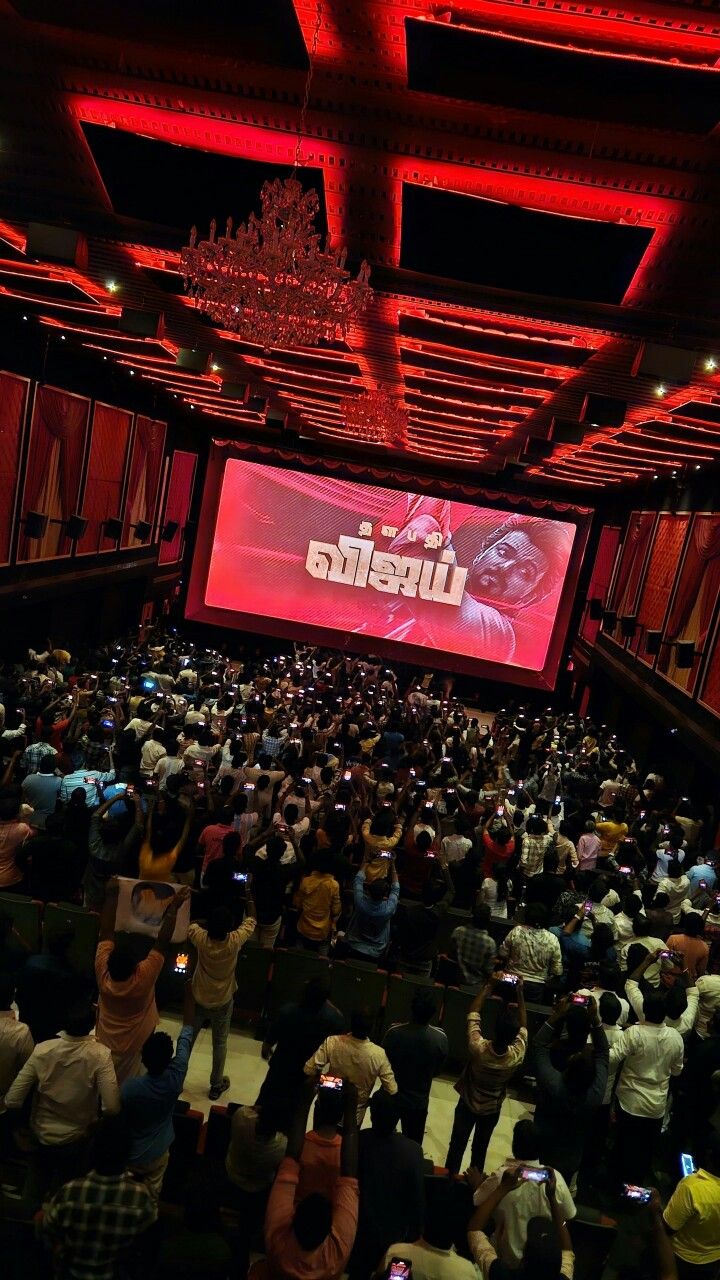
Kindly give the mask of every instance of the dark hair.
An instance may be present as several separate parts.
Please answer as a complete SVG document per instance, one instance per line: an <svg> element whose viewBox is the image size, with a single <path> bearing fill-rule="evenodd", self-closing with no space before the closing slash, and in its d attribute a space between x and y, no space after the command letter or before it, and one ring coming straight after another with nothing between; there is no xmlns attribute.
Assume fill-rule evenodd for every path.
<svg viewBox="0 0 720 1280"><path fill-rule="evenodd" d="M330 988L328 978L323 976L310 979L306 984L302 996L301 1005L308 1013L318 1013L330 996Z"/></svg>
<svg viewBox="0 0 720 1280"><path fill-rule="evenodd" d="M378 902L382 901L388 894L388 884L386 876L372 881L368 884L366 883L365 888L368 894L373 901Z"/></svg>
<svg viewBox="0 0 720 1280"><path fill-rule="evenodd" d="M686 988L681 983L676 983L673 987L669 988L665 994L665 1013L668 1018L675 1019L680 1018L686 1010L688 1005Z"/></svg>
<svg viewBox="0 0 720 1280"><path fill-rule="evenodd" d="M314 1127L338 1125L343 1117L344 1109L344 1093L340 1090L321 1088L317 1092L314 1113Z"/></svg>
<svg viewBox="0 0 720 1280"><path fill-rule="evenodd" d="M530 1219L527 1224L526 1237L523 1253L523 1273L528 1276L542 1276L544 1280L558 1280L561 1274L562 1256L560 1246L550 1219L538 1216Z"/></svg>
<svg viewBox="0 0 720 1280"><path fill-rule="evenodd" d="M127 1120L122 1114L110 1115L106 1113L101 1120L95 1132L94 1143L93 1166L96 1172L103 1176L111 1176L124 1172L128 1163L130 1153L131 1133Z"/></svg>
<svg viewBox="0 0 720 1280"><path fill-rule="evenodd" d="M506 1052L508 1047L518 1034L518 1025L517 1018L506 1008L502 1008L497 1015L492 1040L492 1046L495 1052L502 1054Z"/></svg>
<svg viewBox="0 0 720 1280"><path fill-rule="evenodd" d="M644 1021L655 1025L659 1025L663 1023L667 1011L665 995L659 991L650 991L644 996L643 1009Z"/></svg>
<svg viewBox="0 0 720 1280"><path fill-rule="evenodd" d="M669 895L664 891L657 891L651 905L654 909L663 909L667 907L670 901Z"/></svg>
<svg viewBox="0 0 720 1280"><path fill-rule="evenodd" d="M58 959L64 959L68 951L74 940L75 934L71 928L65 928L52 933L52 930L46 938L45 943L48 953Z"/></svg>
<svg viewBox="0 0 720 1280"><path fill-rule="evenodd" d="M172 1060L174 1053L174 1048L172 1039L166 1032L153 1032L146 1040L143 1046L141 1057L142 1062L151 1077L160 1077Z"/></svg>
<svg viewBox="0 0 720 1280"><path fill-rule="evenodd" d="M673 879L678 878L683 875L681 862L676 858L674 858L669 861L668 868L668 877Z"/></svg>
<svg viewBox="0 0 720 1280"><path fill-rule="evenodd" d="M332 1225L333 1209L329 1198L317 1192L306 1196L296 1205L293 1221L293 1231L300 1247L307 1252L314 1252L329 1235Z"/></svg>
<svg viewBox="0 0 720 1280"><path fill-rule="evenodd" d="M121 983L130 979L135 972L137 965L137 961L124 946L115 944L108 957L107 966L109 976L115 982Z"/></svg>
<svg viewBox="0 0 720 1280"><path fill-rule="evenodd" d="M612 1026L616 1025L619 1018L622 1012L622 1007L619 999L617 995L609 991L604 991L600 998L598 1007L601 1020L605 1025Z"/></svg>
<svg viewBox="0 0 720 1280"><path fill-rule="evenodd" d="M532 1120L526 1118L517 1121L513 1129L512 1146L512 1153L515 1158L522 1161L538 1159L540 1149L540 1138L537 1128Z"/></svg>
<svg viewBox="0 0 720 1280"><path fill-rule="evenodd" d="M373 1019L371 1012L368 1008L361 1008L353 1011L350 1016L350 1028L352 1036L357 1039L368 1040L372 1029Z"/></svg>
<svg viewBox="0 0 720 1280"><path fill-rule="evenodd" d="M690 911L685 913L680 925L681 930L686 936L693 937L699 937L703 934L704 928L703 917L695 911Z"/></svg>
<svg viewBox="0 0 720 1280"><path fill-rule="evenodd" d="M426 1027L437 1013L437 1001L433 990L417 990L413 996L411 1004L411 1015L413 1023Z"/></svg>
<svg viewBox="0 0 720 1280"><path fill-rule="evenodd" d="M373 1094L370 1100L370 1107L372 1126L373 1130L383 1136L388 1136L395 1131L400 1117L400 1109L398 1101L398 1095L391 1095L381 1088Z"/></svg>
<svg viewBox="0 0 720 1280"><path fill-rule="evenodd" d="M85 1000L72 1006L68 1009L64 1021L64 1029L69 1036L80 1037L89 1035L95 1026L96 1016L94 1007Z"/></svg>
<svg viewBox="0 0 720 1280"><path fill-rule="evenodd" d="M215 941L224 941L231 929L233 921L231 911L226 907L219 906L213 909L209 916L207 930L209 938Z"/></svg>
<svg viewBox="0 0 720 1280"><path fill-rule="evenodd" d="M472 922L474 927L483 930L487 930L491 921L491 910L489 905L485 903L480 903L475 905L472 916Z"/></svg>
<svg viewBox="0 0 720 1280"><path fill-rule="evenodd" d="M426 1180L425 1187L426 1196L425 1219L423 1230L423 1239L434 1248L448 1250L453 1243L455 1228L456 1213L455 1188L446 1178L431 1178Z"/></svg>
<svg viewBox="0 0 720 1280"><path fill-rule="evenodd" d="M549 915L546 907L541 903L528 903L525 909L525 924L532 927L539 928L546 928L548 923Z"/></svg>
<svg viewBox="0 0 720 1280"><path fill-rule="evenodd" d="M526 834L533 836L547 834L547 825L545 819L538 814L533 814L528 817L526 824Z"/></svg>

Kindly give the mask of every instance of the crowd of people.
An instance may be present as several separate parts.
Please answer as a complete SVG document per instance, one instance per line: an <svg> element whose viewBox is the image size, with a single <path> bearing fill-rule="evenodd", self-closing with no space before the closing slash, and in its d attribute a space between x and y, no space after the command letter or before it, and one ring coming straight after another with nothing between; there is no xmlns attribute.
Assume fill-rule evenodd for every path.
<svg viewBox="0 0 720 1280"><path fill-rule="evenodd" d="M633 1274L672 1280L720 1272L720 894L714 798L682 796L658 769L640 767L609 728L567 710L514 706L476 716L454 695L452 678L400 674L382 662L299 646L272 656L211 650L170 631L74 654L53 645L0 668L0 1149L5 1158L27 1155L23 1203L42 1208L37 1233L61 1277L108 1280L122 1272L134 1244L157 1233L177 1106L200 1027L212 1028L210 1099L246 1098L233 1112L223 1176L237 1231L230 1243L214 1202L193 1187L182 1231L156 1247L158 1274L287 1278L429 1280L573 1277L572 1222L579 1202L627 1215L645 1243ZM251 1106L229 1040L242 947L288 947L417 978L411 1017L374 1042L375 1009L334 1007L326 978L312 979L299 1001L282 1006L262 1030L267 1076ZM468 988L467 1048L442 1177L426 1178L422 1152L433 1080L447 1067L448 1041L437 1020L439 988ZM42 955L29 952L2 901L20 895L81 906L100 914L94 981L72 964L73 930L56 933ZM191 969L178 1039L160 1030L155 990L167 955L187 913ZM115 926L122 877L134 880L137 910L159 912L156 934L142 959ZM511 1155L499 1169L484 1169L504 1099L522 1081L528 1112L514 1127Z"/></svg>

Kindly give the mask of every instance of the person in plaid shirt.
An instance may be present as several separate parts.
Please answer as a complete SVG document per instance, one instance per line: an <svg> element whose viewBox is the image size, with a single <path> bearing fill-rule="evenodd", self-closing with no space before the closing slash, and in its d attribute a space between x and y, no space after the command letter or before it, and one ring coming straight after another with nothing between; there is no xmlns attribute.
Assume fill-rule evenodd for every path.
<svg viewBox="0 0 720 1280"><path fill-rule="evenodd" d="M156 1208L150 1192L144 1184L133 1179L126 1169L130 1145L130 1131L121 1114L103 1120L96 1133L93 1170L84 1177L72 1180L59 1189L46 1206L41 1231L47 1242L61 1260L61 1274L69 1280L114 1280L118 1256L132 1244L136 1236L151 1226L156 1218Z"/></svg>
<svg viewBox="0 0 720 1280"><path fill-rule="evenodd" d="M470 925L457 927L450 936L464 983L476 985L487 981L493 969L496 948L496 944L488 932L491 915L490 907L484 903L475 907Z"/></svg>
<svg viewBox="0 0 720 1280"><path fill-rule="evenodd" d="M49 755L57 756L57 752L48 740L50 730L44 730L41 739L28 745L23 752L20 763L22 768L28 773L37 773L42 758Z"/></svg>

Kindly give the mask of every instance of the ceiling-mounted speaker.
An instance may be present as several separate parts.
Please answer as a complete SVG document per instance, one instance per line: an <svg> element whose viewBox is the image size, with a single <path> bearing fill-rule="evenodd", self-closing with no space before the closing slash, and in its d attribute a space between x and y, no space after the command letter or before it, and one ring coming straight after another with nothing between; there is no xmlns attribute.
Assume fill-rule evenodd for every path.
<svg viewBox="0 0 720 1280"><path fill-rule="evenodd" d="M584 441L585 431L580 423L574 420L557 417L552 417L549 434L549 438L556 444L579 444Z"/></svg>
<svg viewBox="0 0 720 1280"><path fill-rule="evenodd" d="M152 528L151 524L149 522L141 520L131 526L135 533L136 538L144 542L150 535Z"/></svg>
<svg viewBox="0 0 720 1280"><path fill-rule="evenodd" d="M650 342L642 342L638 350L631 372L633 376L643 376L656 379L661 383L674 383L682 385L689 383L692 379L699 356L699 352Z"/></svg>
<svg viewBox="0 0 720 1280"><path fill-rule="evenodd" d="M634 637L637 627L637 615L623 615L620 619L620 624L621 634L623 638L629 639Z"/></svg>
<svg viewBox="0 0 720 1280"><path fill-rule="evenodd" d="M696 658L695 643L691 641L677 643L676 648L676 667L679 669L691 669Z"/></svg>
<svg viewBox="0 0 720 1280"><path fill-rule="evenodd" d="M86 236L72 228L60 227L34 222L28 225L26 245L26 253L29 257L69 264L84 270L88 264L88 248Z"/></svg>
<svg viewBox="0 0 720 1280"><path fill-rule="evenodd" d="M248 410L264 415L267 409L268 396L254 394L249 396L246 403Z"/></svg>
<svg viewBox="0 0 720 1280"><path fill-rule="evenodd" d="M233 382L222 381L220 390L220 394L224 397L234 399L246 403L249 395L249 384Z"/></svg>
<svg viewBox="0 0 720 1280"><path fill-rule="evenodd" d="M523 454L530 458L544 458L552 455L554 446L552 441L543 438L527 437L524 446Z"/></svg>
<svg viewBox="0 0 720 1280"><path fill-rule="evenodd" d="M265 416L265 422L268 427L272 429L280 430L284 429L287 424L288 416L287 411L280 409L268 407Z"/></svg>
<svg viewBox="0 0 720 1280"><path fill-rule="evenodd" d="M662 631L658 630L647 630L645 637L645 651L648 656L657 656L660 652L662 641Z"/></svg>
<svg viewBox="0 0 720 1280"><path fill-rule="evenodd" d="M83 537L87 529L89 520L77 514L72 514L67 520L65 524L65 529L67 537L71 539L79 539Z"/></svg>
<svg viewBox="0 0 720 1280"><path fill-rule="evenodd" d="M161 339L165 334L165 318L163 312L123 307L119 320L119 331L146 338Z"/></svg>
<svg viewBox="0 0 720 1280"><path fill-rule="evenodd" d="M102 523L103 534L106 538L117 541L121 537L123 530L123 523L122 519L116 518L108 518Z"/></svg>
<svg viewBox="0 0 720 1280"><path fill-rule="evenodd" d="M506 479L512 479L515 477L523 475L525 469L523 465L518 462L512 461L506 461L500 473L501 476Z"/></svg>
<svg viewBox="0 0 720 1280"><path fill-rule="evenodd" d="M603 616L603 612L604 608L602 599L598 597L589 598L588 605L590 619L597 621L601 620Z"/></svg>
<svg viewBox="0 0 720 1280"><path fill-rule="evenodd" d="M44 536L48 528L49 518L46 514L35 511L27 511L24 522L25 526L25 533L28 538L39 539Z"/></svg>
<svg viewBox="0 0 720 1280"><path fill-rule="evenodd" d="M179 522L172 520L165 522L162 529L161 536L162 541L172 542L179 528Z"/></svg>
<svg viewBox="0 0 720 1280"><path fill-rule="evenodd" d="M613 631L617 625L618 617L617 612L613 610L604 610L602 616L602 621L603 629L607 631Z"/></svg>
<svg viewBox="0 0 720 1280"><path fill-rule="evenodd" d="M581 423L587 423L600 426L619 427L623 425L627 412L627 401L604 395L589 392L585 397L579 419Z"/></svg>
<svg viewBox="0 0 720 1280"><path fill-rule="evenodd" d="M212 358L211 353L207 352L202 352L195 349L185 348L180 347L176 356L176 366L183 369L204 374L208 372Z"/></svg>

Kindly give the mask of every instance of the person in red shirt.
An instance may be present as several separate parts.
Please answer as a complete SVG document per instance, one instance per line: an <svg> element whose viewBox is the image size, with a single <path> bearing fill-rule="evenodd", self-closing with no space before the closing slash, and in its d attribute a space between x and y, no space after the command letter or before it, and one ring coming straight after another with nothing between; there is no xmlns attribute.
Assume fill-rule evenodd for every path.
<svg viewBox="0 0 720 1280"><path fill-rule="evenodd" d="M408 831L404 846L398 853L397 862L397 873L403 895L420 899L435 864L440 842L427 829L421 829L415 834L412 824Z"/></svg>
<svg viewBox="0 0 720 1280"><path fill-rule="evenodd" d="M308 1195L318 1193L332 1200L340 1173L340 1164L342 1135L339 1127L343 1117L345 1103L343 1090L322 1088L318 1091L314 1111L314 1127L306 1133L300 1160L300 1179L296 1193L296 1203Z"/></svg>
<svg viewBox="0 0 720 1280"><path fill-rule="evenodd" d="M225 836L233 830L233 809L225 808L219 812L217 821L206 826L200 834L198 841L198 850L203 856L201 879L203 878L210 863L223 856L223 843Z"/></svg>
<svg viewBox="0 0 720 1280"><path fill-rule="evenodd" d="M280 1277L284 1280L338 1280L345 1270L356 1235L359 1199L357 1175L358 1143L357 1120L357 1089L345 1080L343 1088L344 1113L340 1160L340 1171L331 1196L317 1191L296 1200L296 1195L302 1172L302 1157L309 1106L314 1090L314 1082L306 1091L292 1123L285 1159L281 1162L269 1199L265 1219L266 1260L250 1269L252 1280L268 1277Z"/></svg>
<svg viewBox="0 0 720 1280"><path fill-rule="evenodd" d="M484 857L482 874L484 878L489 876L494 865L499 862L503 863L508 861L515 849L515 840L512 832L506 820L494 813L484 826L482 841Z"/></svg>

